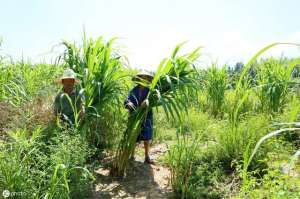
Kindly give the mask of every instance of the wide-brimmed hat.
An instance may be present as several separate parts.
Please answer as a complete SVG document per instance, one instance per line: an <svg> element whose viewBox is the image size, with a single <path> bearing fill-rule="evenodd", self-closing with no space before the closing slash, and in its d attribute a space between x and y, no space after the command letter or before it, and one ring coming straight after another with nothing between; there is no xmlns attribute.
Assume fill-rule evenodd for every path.
<svg viewBox="0 0 300 199"><path fill-rule="evenodd" d="M68 68L69 69L65 69L63 74L60 78L55 81L58 83L62 83L62 80L65 79L74 79L75 81L75 83L80 83L80 80L78 79L76 74L72 69Z"/></svg>
<svg viewBox="0 0 300 199"><path fill-rule="evenodd" d="M134 76L133 76L132 80L135 81L141 80L142 79L148 81L150 79L151 82L153 80L153 76L150 72L146 71L142 71L140 72Z"/></svg>

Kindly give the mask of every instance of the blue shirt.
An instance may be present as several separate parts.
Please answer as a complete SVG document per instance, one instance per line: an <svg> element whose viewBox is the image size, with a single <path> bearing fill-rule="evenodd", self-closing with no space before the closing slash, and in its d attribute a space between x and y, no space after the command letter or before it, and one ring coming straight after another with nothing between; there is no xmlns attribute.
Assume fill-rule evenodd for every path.
<svg viewBox="0 0 300 199"><path fill-rule="evenodd" d="M132 113L137 107L141 106L141 103L146 99L149 92L149 88L145 87L141 93L140 90L139 86L136 86L130 91L128 96L124 103L124 104L128 110L129 108L130 113ZM149 111L147 114L145 122L142 124L141 131L141 140L147 140L152 139L153 125L153 114L152 110L149 110ZM130 102L133 103L134 107L129 107L126 105Z"/></svg>

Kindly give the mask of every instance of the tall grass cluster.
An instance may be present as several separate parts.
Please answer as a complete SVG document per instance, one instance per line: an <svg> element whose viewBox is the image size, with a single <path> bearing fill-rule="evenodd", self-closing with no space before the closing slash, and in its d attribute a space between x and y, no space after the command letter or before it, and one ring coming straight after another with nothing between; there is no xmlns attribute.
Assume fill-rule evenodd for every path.
<svg viewBox="0 0 300 199"><path fill-rule="evenodd" d="M79 119L75 121L77 127L81 130L81 134L88 139L90 143L101 149L102 148L108 147L116 145L115 138L119 136L118 130L122 128L122 123L116 123L124 118L124 110L120 106L123 102L124 97L128 83L124 77L129 75L128 71L123 67L124 63L125 57L119 54L117 50L114 46L115 39L111 39L107 43L102 36L94 40L91 38L86 38L85 33L83 39L81 46L66 41L62 42L66 49L63 58L65 67L70 67L78 74L80 79L81 79L80 90L85 96L84 102L85 110L84 117L80 119L79 117L80 113L75 116Z"/></svg>
<svg viewBox="0 0 300 199"><path fill-rule="evenodd" d="M269 183L262 176L274 175L275 168L270 163L270 154L282 154L275 158L279 163L284 157L288 163L290 158L297 150L295 143L298 139L299 128L295 127L296 123L286 123L279 125L273 125L275 123L292 120L292 122L299 121L299 110L294 103L299 104L299 98L294 98L298 95L294 92L295 84L299 84L299 79L295 79L291 74L298 60L283 60L271 58L255 62L261 54L270 48L280 44L276 43L266 47L257 53L245 66L236 82L230 84L235 86L230 90L224 91L227 86L226 81L219 81L224 70L216 69L214 65L208 69L207 76L207 102L213 104L207 106L206 112L212 115L223 114L225 119L214 121L216 123L206 127L200 135L207 135L208 130L212 133L205 142L199 142L203 145L195 151L191 150L191 146L184 141L187 138L178 138L182 144L175 144L167 156L167 161L172 170L171 183L179 198L221 198L225 196L230 198L236 196L244 198L260 196L251 192L260 186L260 182ZM285 190L281 190L287 198L291 198L299 193L300 187L296 185L289 195ZM283 137L284 133L297 133L288 141ZM198 175L200 170L211 171L207 165L217 171ZM223 102L224 109L216 108L216 102ZM194 153L181 157L182 153L188 151ZM265 194L263 198L268 198L275 193ZM229 187L220 187L227 186L228 180L232 181ZM190 137L191 144L196 138ZM297 171L297 166L292 168ZM196 117L193 113L190 117ZM178 180L183 183L179 185ZM226 99L226 95L231 98ZM285 117L281 114L285 112ZM276 168L280 172L280 167ZM202 148L206 148L203 152Z"/></svg>

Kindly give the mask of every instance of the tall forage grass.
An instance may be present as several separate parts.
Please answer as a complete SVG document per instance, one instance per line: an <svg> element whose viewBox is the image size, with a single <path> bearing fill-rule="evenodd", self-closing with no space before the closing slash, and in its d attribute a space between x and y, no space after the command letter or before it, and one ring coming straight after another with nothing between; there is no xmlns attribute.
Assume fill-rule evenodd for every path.
<svg viewBox="0 0 300 199"><path fill-rule="evenodd" d="M282 110L286 102L289 95L290 87L293 84L292 79L292 73L296 63L290 62L292 63L282 60L277 60L272 58L261 61L261 62L257 68L258 73L257 74L257 81L259 85L257 89L257 93L259 97L262 108L262 110L268 113L272 113L277 112Z"/></svg>
<svg viewBox="0 0 300 199"><path fill-rule="evenodd" d="M86 38L84 33L82 47L75 44L64 41L63 44L66 48L63 58L67 67L72 68L77 73L78 73L81 80L81 90L85 97L85 115L81 127L83 133L88 137L90 141L97 145L102 142L101 138L108 139L101 135L101 130L105 130L107 128L113 131L113 125L120 114L120 110L126 86L126 82L124 82L124 78L127 74L123 67L123 56L119 55L118 50L113 47L115 39L112 39L107 42L105 42L103 37L99 37L95 40ZM99 126L98 123L105 124L100 121L108 120L107 114L110 114L111 119L110 119L106 126Z"/></svg>
<svg viewBox="0 0 300 199"><path fill-rule="evenodd" d="M227 88L227 75L225 67L219 69L216 64L214 64L208 69L207 74L207 78L205 82L206 87L207 91L208 100L208 104L210 104L212 116L216 117L222 110L225 97L225 91Z"/></svg>
<svg viewBox="0 0 300 199"><path fill-rule="evenodd" d="M242 117L249 119L243 111L247 111L252 109L243 109L248 104L246 104L249 100L251 95L256 88L251 84L253 77L248 71L253 67L256 60L259 56L269 49L275 46L284 44L293 45L297 44L283 43L274 43L264 48L255 54L246 65L240 76L235 89L233 93L232 99L232 103L229 112L230 126L227 131L219 136L219 140L220 146L218 147L221 160L225 167L231 169L232 160L242 161L244 153L249 154L249 151L251 151L258 139L266 133L268 129L263 127L267 127L268 123L265 124L257 129L260 124L259 122L254 122L253 124L249 124L245 129L244 123L246 123L241 121ZM271 80L272 78L271 74L265 73L266 74L265 78L268 79L268 76ZM284 69L279 69L277 70L281 71ZM263 122L265 120L259 119ZM266 117L263 114L262 117ZM256 119L259 117L253 117ZM249 129L249 125L252 126ZM271 96L266 96L269 98ZM258 73L262 71L258 71Z"/></svg>
<svg viewBox="0 0 300 199"><path fill-rule="evenodd" d="M242 108L244 103L247 99L249 95L251 88L251 81L252 77L253 76L249 75L249 71L253 66L257 59L259 57L265 52L270 49L276 46L283 45L300 46L300 44L292 43L272 43L259 51L251 58L244 68L236 85L234 97L234 102L230 112L230 120L233 128L237 127L239 119L240 119L241 112L241 108Z"/></svg>
<svg viewBox="0 0 300 199"><path fill-rule="evenodd" d="M0 67L0 100L10 104L15 107L19 107L23 105L34 98L40 98L45 96L49 96L55 87L53 85L53 81L58 75L60 71L58 67L54 65L44 64L40 64L34 65L30 63L20 62L15 63L6 67Z"/></svg>
<svg viewBox="0 0 300 199"><path fill-rule="evenodd" d="M199 154L199 147L200 142L197 136L188 136L185 132L181 132L180 135L177 135L177 140L176 144L169 149L167 157L166 162L170 168L171 172L171 177L170 179L171 185L176 195L181 198L189 198L194 193L195 185L191 183L192 173L194 169L195 165L195 161Z"/></svg>

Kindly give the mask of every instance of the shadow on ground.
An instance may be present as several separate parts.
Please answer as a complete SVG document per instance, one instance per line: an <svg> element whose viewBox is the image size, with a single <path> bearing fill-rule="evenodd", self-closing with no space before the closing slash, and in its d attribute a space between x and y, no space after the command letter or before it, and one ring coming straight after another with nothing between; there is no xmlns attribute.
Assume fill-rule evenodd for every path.
<svg viewBox="0 0 300 199"><path fill-rule="evenodd" d="M122 199L129 198L151 199L164 198L170 198L172 194L169 184L169 177L170 173L168 168L162 166L157 164L153 165L145 164L142 162L142 158L138 157L136 161L131 161L128 167L127 176L121 179L109 176L109 169L104 168L100 168L95 171L96 175L96 181L93 196L92 198L111 199L118 198Z"/></svg>

